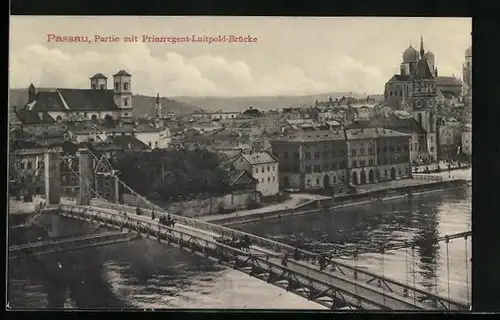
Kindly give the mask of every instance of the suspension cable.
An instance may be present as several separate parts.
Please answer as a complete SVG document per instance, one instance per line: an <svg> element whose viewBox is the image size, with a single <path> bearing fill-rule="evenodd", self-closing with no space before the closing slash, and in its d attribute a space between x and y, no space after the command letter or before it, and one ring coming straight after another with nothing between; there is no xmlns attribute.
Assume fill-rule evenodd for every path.
<svg viewBox="0 0 500 320"><path fill-rule="evenodd" d="M413 283L413 293L414 303L416 306L416 282L415 257L415 246L413 243L411 248L412 250L412 265Z"/></svg>
<svg viewBox="0 0 500 320"><path fill-rule="evenodd" d="M408 286L408 280L409 282L408 275L408 247L406 245L406 240L405 242L405 270L406 286Z"/></svg>
<svg viewBox="0 0 500 320"><path fill-rule="evenodd" d="M358 250L358 243L357 243L355 248L354 257L354 268L355 266L354 272L355 290L356 294L358 292L358 288L357 279L358 278L357 273L357 268Z"/></svg>
<svg viewBox="0 0 500 320"><path fill-rule="evenodd" d="M450 296L450 274L449 255L449 239L446 235L445 237L446 249L447 271L447 280L448 292L449 308L451 307Z"/></svg>
<svg viewBox="0 0 500 320"><path fill-rule="evenodd" d="M467 236L464 237L465 241L465 262L466 280L466 295L467 303L469 306L469 280L468 261L468 238Z"/></svg>
<svg viewBox="0 0 500 320"><path fill-rule="evenodd" d="M383 243L380 248L381 258L381 267L382 281L381 281L383 297L384 305L385 303L385 290L384 273L384 250Z"/></svg>

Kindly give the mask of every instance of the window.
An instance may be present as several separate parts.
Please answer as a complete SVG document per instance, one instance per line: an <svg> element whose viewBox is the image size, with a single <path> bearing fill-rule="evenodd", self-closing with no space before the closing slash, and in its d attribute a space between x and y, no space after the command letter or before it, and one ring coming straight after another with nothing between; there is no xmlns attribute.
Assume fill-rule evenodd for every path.
<svg viewBox="0 0 500 320"><path fill-rule="evenodd" d="M410 144L411 151L415 150L413 148L413 144Z"/></svg>
<svg viewBox="0 0 500 320"><path fill-rule="evenodd" d="M272 166L272 170L275 171L275 166Z"/></svg>
<svg viewBox="0 0 500 320"><path fill-rule="evenodd" d="M321 169L320 165L314 165L314 172L320 172L321 170Z"/></svg>
<svg viewBox="0 0 500 320"><path fill-rule="evenodd" d="M100 86L100 89L105 89L105 87L102 83Z"/></svg>
<svg viewBox="0 0 500 320"><path fill-rule="evenodd" d="M377 147L377 153L380 153L380 147Z"/></svg>
<svg viewBox="0 0 500 320"><path fill-rule="evenodd" d="M408 151L409 147L408 149L408 145L405 145L404 147L404 151Z"/></svg>
<svg viewBox="0 0 500 320"><path fill-rule="evenodd" d="M264 183L264 178L263 179L262 177L261 182Z"/></svg>
<svg viewBox="0 0 500 320"><path fill-rule="evenodd" d="M284 152L283 157L284 155L284 159L288 159L288 152Z"/></svg>
<svg viewBox="0 0 500 320"><path fill-rule="evenodd" d="M388 176L388 172L386 168L384 171L385 178L389 177Z"/></svg>
<svg viewBox="0 0 500 320"><path fill-rule="evenodd" d="M256 168L255 171L255 173L258 173L258 168Z"/></svg>
<svg viewBox="0 0 500 320"><path fill-rule="evenodd" d="M128 117L128 113L125 113L124 116L127 117Z"/></svg>
<svg viewBox="0 0 500 320"><path fill-rule="evenodd" d="M128 87L128 83L124 83L124 90L128 90L129 86Z"/></svg>
<svg viewBox="0 0 500 320"><path fill-rule="evenodd" d="M118 91L120 87L120 86L119 82L115 82L115 90L117 90Z"/></svg>
<svg viewBox="0 0 500 320"><path fill-rule="evenodd" d="M329 164L327 163L325 165L324 163L324 168L325 172L327 170L329 170Z"/></svg>
<svg viewBox="0 0 500 320"><path fill-rule="evenodd" d="M314 155L315 160L318 160L320 157L320 152L315 152Z"/></svg>
<svg viewBox="0 0 500 320"><path fill-rule="evenodd" d="M128 98L124 98L124 105L127 106L128 106Z"/></svg>
<svg viewBox="0 0 500 320"><path fill-rule="evenodd" d="M306 160L310 160L311 158L311 153L309 152L305 152L305 158Z"/></svg>
<svg viewBox="0 0 500 320"><path fill-rule="evenodd" d="M399 144L397 147L397 151L400 152L401 151L401 147Z"/></svg>
<svg viewBox="0 0 500 320"><path fill-rule="evenodd" d="M300 172L299 166L296 164L294 166L294 172Z"/></svg>
<svg viewBox="0 0 500 320"><path fill-rule="evenodd" d="M368 148L368 153L369 155L373 154L373 148L371 147Z"/></svg>
<svg viewBox="0 0 500 320"><path fill-rule="evenodd" d="M373 159L369 159L369 166L373 166L374 164L374 163Z"/></svg>
<svg viewBox="0 0 500 320"><path fill-rule="evenodd" d="M334 150L331 151L331 156L334 157L336 157L336 151Z"/></svg>
<svg viewBox="0 0 500 320"><path fill-rule="evenodd" d="M391 145L389 148L390 151L393 152L394 152L394 148L395 150L394 146Z"/></svg>
<svg viewBox="0 0 500 320"><path fill-rule="evenodd" d="M416 143L414 143L414 151L417 151L418 149L418 144Z"/></svg>
<svg viewBox="0 0 500 320"><path fill-rule="evenodd" d="M267 177L268 183L269 183L271 179L270 178L269 176L268 179Z"/></svg>
<svg viewBox="0 0 500 320"><path fill-rule="evenodd" d="M92 115L91 118L92 120L96 120L97 119L97 115L93 114L95 115Z"/></svg>
<svg viewBox="0 0 500 320"><path fill-rule="evenodd" d="M356 149L354 148L352 148L351 153L352 156L356 156Z"/></svg>
<svg viewBox="0 0 500 320"><path fill-rule="evenodd" d="M328 157L329 153L330 152L326 151L324 152L323 153L323 157L326 158Z"/></svg>
<svg viewBox="0 0 500 320"><path fill-rule="evenodd" d="M383 152L387 152L387 146L384 146L383 148Z"/></svg>
<svg viewBox="0 0 500 320"><path fill-rule="evenodd" d="M264 167L261 168L261 169L262 174L263 173L265 172Z"/></svg>
<svg viewBox="0 0 500 320"><path fill-rule="evenodd" d="M152 141L148 142L149 147L153 146L152 145L152 142L150 142Z"/></svg>
<svg viewBox="0 0 500 320"><path fill-rule="evenodd" d="M84 112L84 117L87 118L88 118L88 113L86 112Z"/></svg>
<svg viewBox="0 0 500 320"><path fill-rule="evenodd" d="M390 96L394 95L393 94L392 90L391 92L390 90Z"/></svg>
<svg viewBox="0 0 500 320"><path fill-rule="evenodd" d="M320 184L320 180L318 177L316 180L316 185L319 185Z"/></svg>
<svg viewBox="0 0 500 320"><path fill-rule="evenodd" d="M357 167L356 160L352 160L352 168L356 168Z"/></svg>
<svg viewBox="0 0 500 320"><path fill-rule="evenodd" d="M272 179L273 183L275 180L275 176L273 176Z"/></svg>
<svg viewBox="0 0 500 320"><path fill-rule="evenodd" d="M311 166L310 165L306 165L305 168L306 173L311 173Z"/></svg>
<svg viewBox="0 0 500 320"><path fill-rule="evenodd" d="M27 168L30 169L32 168L32 164L29 160L27 163Z"/></svg>
<svg viewBox="0 0 500 320"><path fill-rule="evenodd" d="M157 140L155 143L155 147L158 148L159 144Z"/></svg>
<svg viewBox="0 0 500 320"><path fill-rule="evenodd" d="M334 177L333 175L333 183L336 183L336 179L337 180L335 175Z"/></svg>

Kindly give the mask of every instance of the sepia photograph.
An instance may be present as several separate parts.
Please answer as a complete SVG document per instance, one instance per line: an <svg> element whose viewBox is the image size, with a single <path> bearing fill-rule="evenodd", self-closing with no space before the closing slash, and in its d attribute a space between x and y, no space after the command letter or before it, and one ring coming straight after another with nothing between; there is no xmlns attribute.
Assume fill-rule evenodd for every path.
<svg viewBox="0 0 500 320"><path fill-rule="evenodd" d="M472 18L347 17L125 16L10 16L9 45L7 287L7 310L154 310L219 309L393 311L468 311L472 310Z"/></svg>

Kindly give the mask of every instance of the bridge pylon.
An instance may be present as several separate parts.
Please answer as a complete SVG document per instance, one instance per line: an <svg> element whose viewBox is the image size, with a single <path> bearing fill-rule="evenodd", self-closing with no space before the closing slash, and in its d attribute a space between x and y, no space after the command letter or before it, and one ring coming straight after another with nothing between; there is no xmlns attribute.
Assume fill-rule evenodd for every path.
<svg viewBox="0 0 500 320"><path fill-rule="evenodd" d="M90 205L90 201L92 196L91 180L93 175L92 163L92 159L88 149L84 148L80 148L77 153L79 160L79 193L77 199L77 204L82 205Z"/></svg>
<svg viewBox="0 0 500 320"><path fill-rule="evenodd" d="M60 204L61 194L61 188L60 167L59 154L63 150L60 148L48 148L44 154L44 172L45 194L46 203L49 205L55 205Z"/></svg>

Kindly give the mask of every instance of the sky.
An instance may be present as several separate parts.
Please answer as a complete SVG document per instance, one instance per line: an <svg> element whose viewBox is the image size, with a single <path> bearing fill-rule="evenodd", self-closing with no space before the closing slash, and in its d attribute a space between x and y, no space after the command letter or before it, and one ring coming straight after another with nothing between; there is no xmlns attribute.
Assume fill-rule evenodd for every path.
<svg viewBox="0 0 500 320"><path fill-rule="evenodd" d="M9 83L11 88L27 88L31 82L37 87L90 88L89 78L98 71L109 77L108 88L112 88L112 75L123 68L132 75L132 89L135 94L170 96L251 96L304 95L348 91L371 94L382 94L385 82L399 71L402 53L410 44L418 49L422 34L425 49L434 52L439 75L460 76L465 51L471 44L472 19L468 18L412 18L326 17L322 18L280 17L158 17L104 16L95 17L11 16L10 25ZM147 43L142 41L144 36L197 38L224 36L228 39L230 35L257 38L253 43L167 43ZM62 43L48 40L49 36L88 36L90 42L78 43ZM119 42L107 43L95 41L95 35L102 37L119 37ZM124 37L137 36L138 42L126 43Z"/></svg>

